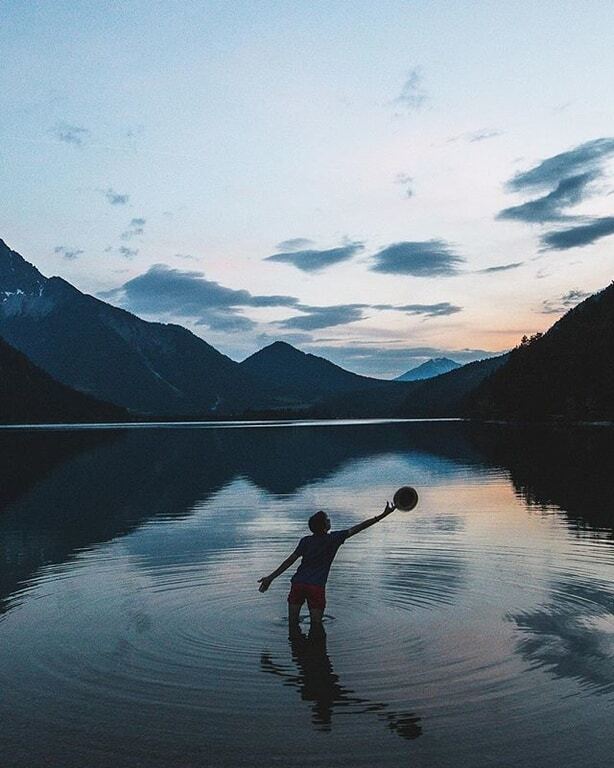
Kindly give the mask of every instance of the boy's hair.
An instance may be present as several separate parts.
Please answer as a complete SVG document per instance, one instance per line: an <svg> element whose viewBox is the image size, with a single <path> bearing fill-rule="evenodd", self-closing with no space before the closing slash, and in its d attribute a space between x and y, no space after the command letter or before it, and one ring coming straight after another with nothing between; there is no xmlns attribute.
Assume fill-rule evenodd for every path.
<svg viewBox="0 0 614 768"><path fill-rule="evenodd" d="M316 534L320 533L324 533L326 529L326 515L324 511L320 510L309 518L308 523L309 528L312 532Z"/></svg>

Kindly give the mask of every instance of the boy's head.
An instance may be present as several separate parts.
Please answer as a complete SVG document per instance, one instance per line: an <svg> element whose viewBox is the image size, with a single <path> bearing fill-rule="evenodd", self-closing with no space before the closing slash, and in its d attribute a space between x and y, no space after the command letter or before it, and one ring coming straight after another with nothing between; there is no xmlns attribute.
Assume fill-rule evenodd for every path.
<svg viewBox="0 0 614 768"><path fill-rule="evenodd" d="M309 518L308 525L313 534L322 534L327 533L331 526L328 515L324 511L320 510Z"/></svg>

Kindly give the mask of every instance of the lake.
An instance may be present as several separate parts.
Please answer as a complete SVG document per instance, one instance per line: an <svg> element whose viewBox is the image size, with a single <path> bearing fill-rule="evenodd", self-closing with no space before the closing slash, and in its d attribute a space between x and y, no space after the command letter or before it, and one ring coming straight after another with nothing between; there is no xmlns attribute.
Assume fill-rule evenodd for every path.
<svg viewBox="0 0 614 768"><path fill-rule="evenodd" d="M299 425L0 431L0 734L3 768L258 766L556 766L594 768L608 765L614 752L614 436L609 428L526 429L455 422L305 424ZM285 604L292 567L260 595L256 580L274 569L307 533L306 519L321 507L331 515L333 530L348 527L383 510L385 502L403 483L416 486L421 500L414 512L396 513L347 541L339 551L328 582L324 637L304 635L288 640Z"/></svg>

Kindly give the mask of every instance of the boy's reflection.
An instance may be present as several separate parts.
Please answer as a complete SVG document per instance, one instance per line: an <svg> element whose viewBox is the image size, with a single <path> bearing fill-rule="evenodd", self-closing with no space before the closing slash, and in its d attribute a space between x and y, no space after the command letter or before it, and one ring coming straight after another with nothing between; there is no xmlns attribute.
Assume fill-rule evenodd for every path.
<svg viewBox="0 0 614 768"><path fill-rule="evenodd" d="M389 728L405 739L415 739L422 734L420 718L413 714L396 714L388 710L388 704L373 701L353 695L353 691L340 684L339 677L334 671L328 654L326 633L322 624L314 624L306 637L298 624L290 628L289 640L293 660L297 667L297 674L292 674L273 662L269 654L264 652L261 656L262 670L283 678L285 684L296 688L300 691L302 700L312 702L312 724L316 730L331 731L333 709L340 706L345 707L352 706L355 713L374 712Z"/></svg>

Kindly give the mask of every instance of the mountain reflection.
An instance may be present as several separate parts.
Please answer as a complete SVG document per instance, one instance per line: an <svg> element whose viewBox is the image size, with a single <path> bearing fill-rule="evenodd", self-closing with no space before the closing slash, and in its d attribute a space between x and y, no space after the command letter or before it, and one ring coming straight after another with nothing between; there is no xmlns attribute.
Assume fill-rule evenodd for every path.
<svg viewBox="0 0 614 768"><path fill-rule="evenodd" d="M611 480L614 475L614 431L607 427L568 427L485 425L467 425L467 437L488 463L508 469L515 489L528 506L540 509L554 505L560 508L568 520L571 528L578 532L606 531L612 537L614 526L614 497Z"/></svg>
<svg viewBox="0 0 614 768"><path fill-rule="evenodd" d="M289 637L292 660L296 667L296 672L291 671L273 661L269 653L263 652L261 656L261 669L265 672L279 677L283 683L298 690L303 700L311 704L311 721L315 730L328 731L332 729L333 713L337 708L350 709L353 714L373 713L386 724L387 728L395 732L404 739L411 740L418 738L422 733L419 717L412 713L401 714L390 711L387 704L356 696L352 690L342 685L338 676L334 671L327 649L327 636L323 626L314 626L306 636L300 628L292 628Z"/></svg>

